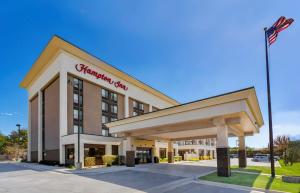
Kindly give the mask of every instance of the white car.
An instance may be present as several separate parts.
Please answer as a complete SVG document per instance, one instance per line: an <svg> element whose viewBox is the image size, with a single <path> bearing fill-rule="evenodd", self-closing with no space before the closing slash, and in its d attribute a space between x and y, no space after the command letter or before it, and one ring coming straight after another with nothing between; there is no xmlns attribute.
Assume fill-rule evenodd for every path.
<svg viewBox="0 0 300 193"><path fill-rule="evenodd" d="M254 156L252 160L252 161L259 162L269 162L269 155L267 154L258 154Z"/></svg>

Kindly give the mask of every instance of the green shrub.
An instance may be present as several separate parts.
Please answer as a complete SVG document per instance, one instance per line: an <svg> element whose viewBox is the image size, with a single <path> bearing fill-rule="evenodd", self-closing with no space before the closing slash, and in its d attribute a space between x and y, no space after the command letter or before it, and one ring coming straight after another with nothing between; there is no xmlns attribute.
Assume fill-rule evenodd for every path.
<svg viewBox="0 0 300 193"><path fill-rule="evenodd" d="M160 158L159 161L160 163L164 163L168 162L168 158Z"/></svg>
<svg viewBox="0 0 300 193"><path fill-rule="evenodd" d="M113 155L103 155L102 158L103 162L108 166L111 166L112 164L115 160L117 156Z"/></svg>
<svg viewBox="0 0 300 193"><path fill-rule="evenodd" d="M189 158L188 161L199 161L199 158Z"/></svg>
<svg viewBox="0 0 300 193"><path fill-rule="evenodd" d="M85 166L88 167L95 166L96 164L96 158L94 157L86 157L84 161L85 162Z"/></svg>
<svg viewBox="0 0 300 193"><path fill-rule="evenodd" d="M174 156L174 160L177 161L182 161L182 156Z"/></svg>

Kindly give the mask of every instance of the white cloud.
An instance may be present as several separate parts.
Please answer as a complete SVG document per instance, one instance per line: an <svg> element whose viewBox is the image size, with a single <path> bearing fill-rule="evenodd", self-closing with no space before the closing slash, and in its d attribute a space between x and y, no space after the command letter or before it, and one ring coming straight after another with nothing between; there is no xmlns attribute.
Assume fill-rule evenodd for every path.
<svg viewBox="0 0 300 193"><path fill-rule="evenodd" d="M7 112L0 112L0 117L8 117L15 116L19 116L22 114L15 112L11 113Z"/></svg>

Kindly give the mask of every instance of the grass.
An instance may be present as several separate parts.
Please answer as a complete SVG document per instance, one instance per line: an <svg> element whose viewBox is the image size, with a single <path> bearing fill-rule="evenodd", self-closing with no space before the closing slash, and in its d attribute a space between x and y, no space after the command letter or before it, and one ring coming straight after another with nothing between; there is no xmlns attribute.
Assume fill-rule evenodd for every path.
<svg viewBox="0 0 300 193"><path fill-rule="evenodd" d="M299 193L300 191L300 184L292 183L288 183L282 182L281 178L271 178L270 176L266 175L262 175L258 173L257 174L253 174L241 173L233 172L231 176L229 177L221 177L217 176L217 173L213 173L199 178L202 180L205 180L224 183L240 185L249 187L260 188L265 189L282 191L294 193Z"/></svg>
<svg viewBox="0 0 300 193"><path fill-rule="evenodd" d="M275 170L276 175L285 175L296 176L300 176L300 162L296 163L295 162L292 166L290 165L284 166L286 165L284 165L282 160L279 161L281 167L276 167ZM261 173L270 174L271 172L270 167L262 166L249 166L245 168L238 168L238 166L232 166L233 171L244 171L257 173Z"/></svg>
<svg viewBox="0 0 300 193"><path fill-rule="evenodd" d="M288 183L282 182L281 177L272 178L268 175L261 175L264 174L271 174L270 167L262 166L249 166L245 168L238 168L238 166L232 166L232 171L236 171L238 172L232 172L232 175L229 177L220 177L215 173L210 174L206 176L200 177L200 179L205 180L224 183L240 185L250 187L260 188L265 189L282 191L296 193L300 193L300 184L294 183ZM282 160L279 161L281 167L276 167L275 170L276 175L283 175L300 176L300 163L294 163L292 166L290 165L285 166ZM240 171L252 172L252 174L244 173L237 173Z"/></svg>

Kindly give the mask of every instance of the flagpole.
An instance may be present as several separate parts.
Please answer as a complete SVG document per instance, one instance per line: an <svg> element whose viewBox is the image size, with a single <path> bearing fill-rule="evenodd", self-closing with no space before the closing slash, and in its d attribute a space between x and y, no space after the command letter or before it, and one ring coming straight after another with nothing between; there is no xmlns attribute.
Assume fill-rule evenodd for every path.
<svg viewBox="0 0 300 193"><path fill-rule="evenodd" d="M271 98L270 84L269 67L268 50L267 32L267 28L264 28L265 34L265 45L266 61L266 65L267 83L267 87L268 105L268 109L269 127L269 147L270 153L271 171L271 176L274 177L275 177L274 159L274 155L273 140L273 132L272 115Z"/></svg>

